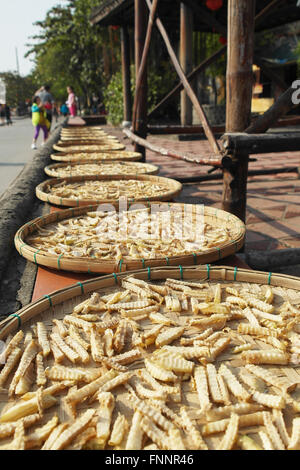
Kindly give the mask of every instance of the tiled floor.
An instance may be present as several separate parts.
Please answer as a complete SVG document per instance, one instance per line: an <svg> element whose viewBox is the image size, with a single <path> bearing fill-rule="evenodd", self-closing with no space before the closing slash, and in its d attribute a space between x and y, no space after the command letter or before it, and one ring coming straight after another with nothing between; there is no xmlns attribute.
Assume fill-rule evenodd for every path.
<svg viewBox="0 0 300 470"><path fill-rule="evenodd" d="M269 175L249 177L248 184L247 217L247 227L246 250L265 250L289 248L300 248L300 180L296 173L279 173L275 175ZM210 206L221 207L222 189L222 180L184 185L183 191L177 200L192 203L203 203ZM160 155L147 150L147 161L160 167L159 175L170 177L187 177L207 174L209 167L188 163ZM203 157L212 154L208 144L205 140L195 141L177 141L173 137L149 136L148 140L154 144L181 152ZM256 162L251 162L249 166L250 170L270 168L300 167L300 151L296 152L275 153L260 155L255 155ZM123 139L121 131L107 127L107 131L118 136ZM125 142L128 149L132 149L128 138Z"/></svg>

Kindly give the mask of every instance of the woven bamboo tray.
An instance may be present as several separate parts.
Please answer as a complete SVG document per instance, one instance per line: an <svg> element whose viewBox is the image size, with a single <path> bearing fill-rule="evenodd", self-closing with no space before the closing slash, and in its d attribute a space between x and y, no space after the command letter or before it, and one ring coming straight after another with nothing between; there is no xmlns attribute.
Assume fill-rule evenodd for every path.
<svg viewBox="0 0 300 470"><path fill-rule="evenodd" d="M136 198L133 199L135 202L144 201L172 201L177 196L178 196L182 189L182 184L172 179L155 176L141 175L132 175L134 176L126 175L103 175L97 176L81 176L65 178L56 178L49 180L47 180L40 184L36 189L36 195L40 200L60 206L71 207L76 207L84 205L89 205L103 203L109 203L114 205L118 205L118 200L112 199L79 199L64 198L49 194L46 189L47 185L53 186L60 183L65 182L65 184L88 181L97 181L101 182L105 181L132 180L145 181L153 184L160 183L166 186L166 191L159 196L146 197ZM129 193L128 196L128 200L132 200Z"/></svg>
<svg viewBox="0 0 300 470"><path fill-rule="evenodd" d="M75 136L71 135L73 136L61 136L59 142L58 140L57 145L68 146L76 144L89 145L94 142L90 142L92 139L92 141L96 141L96 143L116 143L114 142L120 143L119 139L115 136L107 135L101 135L79 136Z"/></svg>
<svg viewBox="0 0 300 470"><path fill-rule="evenodd" d="M66 146L73 145L94 145L111 144L120 143L119 139L117 137L111 136L93 136L89 137L77 136L67 137L61 136L60 141L56 144L60 146L68 145Z"/></svg>
<svg viewBox="0 0 300 470"><path fill-rule="evenodd" d="M88 132L87 131L81 132L70 132L66 133L61 131L60 135L62 140L65 139L70 139L72 138L79 139L83 138L84 139L94 138L99 139L97 138L103 139L107 138L108 139L114 139L118 138L114 135L112 135L102 131L98 131Z"/></svg>
<svg viewBox="0 0 300 470"><path fill-rule="evenodd" d="M130 271L147 267L168 266L176 266L180 265L187 266L214 262L227 257L239 251L242 247L244 243L245 233L245 226L238 218L233 215L221 210L204 206L204 221L218 227L230 228L231 240L218 247L211 248L204 252L194 253L188 255L164 257L152 259L128 259L117 262L114 260L105 260L90 258L67 258L60 255L55 256L45 252L44 253L31 246L26 243L26 238L37 231L37 227L45 227L49 224L86 214L88 212L97 210L98 206L90 206L56 212L36 219L26 224L17 231L15 238L15 246L19 253L27 259L39 265L46 266L50 268L75 272L100 273L108 273ZM170 204L171 207L174 206L183 208L187 205L181 204Z"/></svg>
<svg viewBox="0 0 300 470"><path fill-rule="evenodd" d="M168 267L136 271L130 274L136 278L159 285L168 278L196 282L206 282L212 290L217 284L238 288L243 287L255 294L268 286L272 287L275 297L274 306L278 307L287 300L294 304L300 304L300 279L295 277L233 268L223 266L213 267L208 265L194 268ZM50 334L53 326L53 319L63 320L66 315L70 315L76 305L89 298L93 292L98 292L101 296L113 293L119 290L122 282L127 275L122 273L89 280L54 292L23 308L0 323L0 338L3 342L9 334L14 334L20 327L25 334L31 332L37 322L43 322ZM213 435L205 433L204 429L208 422L205 414L199 409L199 399L188 378L180 382L182 398L179 402L168 400L167 406L179 417L182 404L184 404L192 422L201 432L209 450L217 449L224 436L224 431ZM285 408L283 414L287 432L291 436L292 421L297 415L289 404L291 399L299 404L299 390L294 388L300 381L300 365L294 364L279 366L260 365L262 368L285 381L290 386L286 399L288 404ZM234 332L240 322L245 323L245 319L228 322L224 332L230 339L230 346L213 361L217 369L224 362L237 377L246 363L232 353L233 347L239 343L236 338ZM113 423L119 412L124 414L130 425L133 413L128 401L128 393L123 385L111 390L115 398L115 407L112 417ZM69 421L62 400L66 395L66 391L62 391L56 395L57 404L48 410L44 410L44 417L35 426L40 427L51 419L56 413L61 423ZM249 427L239 426L239 435L249 435L258 445L262 445L258 434L260 430L268 431L265 427L256 425ZM183 325L188 318L198 318L189 311L179 315L161 308L162 313L170 319ZM155 347L151 346L143 350L143 359L128 367L132 371L144 367L144 358L153 359L153 351ZM89 402L89 397L85 402L76 404L77 416L92 408L98 409L98 401ZM194 451L195 447L189 433L184 433L181 424L177 424L186 449ZM3 391L0 404L1 414L20 400L12 398L8 403L7 394ZM252 336L245 336L245 341L250 341L255 349L269 349L266 343ZM199 333L201 329L186 326L184 334L187 338ZM76 368L90 369L92 367L101 367L101 363L91 361L88 365L76 364ZM153 326L148 319L139 322L141 330L146 331ZM265 393L279 395L278 389L267 385ZM51 353L45 361L45 365L50 367L54 364ZM72 363L65 359L61 365L74 368ZM238 400L230 393L231 403L235 404ZM130 348L130 340L126 341L124 352ZM11 438L0 442L2 446L11 442ZM214 404L214 410L221 410L222 406ZM11 373L5 386L8 387L12 377ZM31 433L33 429L25 430L25 436ZM180 345L179 340L175 340L171 345ZM194 358L195 367L200 364ZM239 443L232 449L240 449ZM82 388L86 384L82 383L77 388ZM30 390L38 389L34 384ZM179 450L175 445L171 450ZM125 443L128 435L126 432ZM270 407L264 409L270 411Z"/></svg>
<svg viewBox="0 0 300 470"><path fill-rule="evenodd" d="M82 163L60 164L56 164L45 167L45 173L49 176L53 178L71 177L78 174L77 171L80 171L80 176L95 174L99 175L104 174L109 174L113 175L122 174L133 174L131 175L144 174L154 175L158 174L159 170L157 166L150 164L133 162L129 163L130 162L99 162L91 160ZM91 173L89 169L89 165L93 165L93 168L97 166L97 170ZM74 167L76 167L76 173L74 173ZM106 168L112 168L109 170Z"/></svg>
<svg viewBox="0 0 300 470"><path fill-rule="evenodd" d="M79 145L75 145L74 143L67 145L63 143L57 144L53 146L53 149L59 152L78 153L82 152L87 153L95 153L125 150L125 146L122 144L113 142L107 142L99 144L91 144L89 143L85 144L80 141Z"/></svg>
<svg viewBox="0 0 300 470"><path fill-rule="evenodd" d="M120 142L117 138L97 137L90 138L76 137L73 137L69 138L61 138L61 141L56 144L60 147L64 146L65 143L69 146L78 145L83 146L98 145L96 146L109 145L114 145L119 144L120 146Z"/></svg>
<svg viewBox="0 0 300 470"><path fill-rule="evenodd" d="M70 126L68 127L64 127L61 131L61 133L66 133L64 134L73 133L89 133L94 131L106 134L106 132L102 127L96 126L82 126L78 127Z"/></svg>
<svg viewBox="0 0 300 470"><path fill-rule="evenodd" d="M108 152L102 152L88 153L84 152L71 154L73 153L62 152L55 154L51 154L51 160L68 163L83 163L87 161L138 161L142 159L142 154L137 152L123 151L118 152L116 151L110 151Z"/></svg>

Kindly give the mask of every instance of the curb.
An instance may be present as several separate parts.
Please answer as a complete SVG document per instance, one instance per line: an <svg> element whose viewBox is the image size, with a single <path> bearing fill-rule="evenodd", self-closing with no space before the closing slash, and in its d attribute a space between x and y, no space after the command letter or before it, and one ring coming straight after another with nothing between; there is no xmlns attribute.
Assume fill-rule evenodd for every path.
<svg viewBox="0 0 300 470"><path fill-rule="evenodd" d="M241 254L246 263L252 268L258 270L267 271L278 268L281 268L285 266L293 266L300 265L300 248L290 248L288 249L275 250L265 251L251 251Z"/></svg>
<svg viewBox="0 0 300 470"><path fill-rule="evenodd" d="M0 282L2 278L14 248L14 237L16 232L27 220L31 215L31 210L36 200L35 191L35 187L45 179L44 167L50 163L50 156L52 152L52 147L59 139L61 128L65 125L65 121L56 127L53 133L44 147L34 154L32 160L27 163L19 175L10 185L0 198Z"/></svg>

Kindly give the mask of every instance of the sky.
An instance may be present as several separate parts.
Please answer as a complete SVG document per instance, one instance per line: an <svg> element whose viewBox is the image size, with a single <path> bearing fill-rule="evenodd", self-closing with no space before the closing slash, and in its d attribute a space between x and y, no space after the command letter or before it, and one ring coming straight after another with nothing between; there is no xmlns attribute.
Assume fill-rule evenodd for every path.
<svg viewBox="0 0 300 470"><path fill-rule="evenodd" d="M62 4L65 2L58 0L0 0L0 72L13 71L17 71L16 48L18 52L20 74L23 76L27 75L34 66L30 58L25 59L24 56L28 49L24 44L32 42L29 37L38 34L39 28L33 25L34 22L44 19L48 10L58 4Z"/></svg>

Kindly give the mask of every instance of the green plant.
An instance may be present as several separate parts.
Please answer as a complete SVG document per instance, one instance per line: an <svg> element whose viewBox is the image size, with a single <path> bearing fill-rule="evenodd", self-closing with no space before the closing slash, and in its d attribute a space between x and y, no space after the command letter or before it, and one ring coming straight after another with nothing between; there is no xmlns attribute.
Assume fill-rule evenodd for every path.
<svg viewBox="0 0 300 470"><path fill-rule="evenodd" d="M156 105L167 93L172 85L176 83L176 74L166 62L160 64L160 70L159 72L153 69L148 70L148 107L149 113ZM123 92L122 73L120 69L118 72L113 75L107 87L104 91L104 103L109 115L108 120L114 125L120 124L123 120ZM171 101L167 108L164 108L164 116L171 114L177 113L177 105L174 106L174 102ZM135 73L134 64L131 67L131 92L133 98L135 91Z"/></svg>

